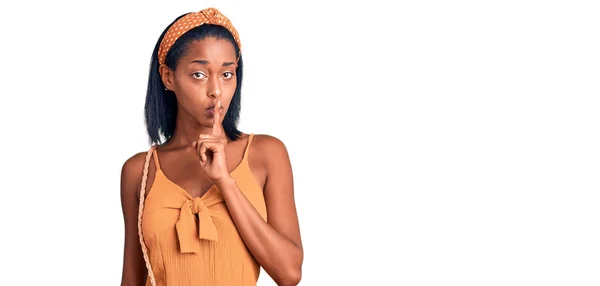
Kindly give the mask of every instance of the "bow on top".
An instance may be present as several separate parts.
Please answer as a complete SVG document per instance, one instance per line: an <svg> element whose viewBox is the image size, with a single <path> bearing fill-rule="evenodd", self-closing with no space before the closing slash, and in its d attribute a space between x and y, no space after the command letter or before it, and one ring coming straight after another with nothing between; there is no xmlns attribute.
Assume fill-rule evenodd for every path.
<svg viewBox="0 0 600 286"><path fill-rule="evenodd" d="M214 241L218 241L218 233L216 227L213 222L211 213L208 207L224 201L221 199L215 198L215 196L211 196L207 198L195 198L192 200L186 200L181 207L178 221L176 223L176 229L181 251L181 253L200 253L200 239ZM198 223L195 222L195 215L198 215Z"/></svg>

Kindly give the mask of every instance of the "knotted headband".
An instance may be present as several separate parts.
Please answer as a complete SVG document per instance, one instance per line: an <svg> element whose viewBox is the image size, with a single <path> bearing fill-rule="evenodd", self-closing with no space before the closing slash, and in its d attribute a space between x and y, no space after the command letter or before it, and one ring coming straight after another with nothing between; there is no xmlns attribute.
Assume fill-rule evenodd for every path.
<svg viewBox="0 0 600 286"><path fill-rule="evenodd" d="M214 8L209 8L196 12L189 13L179 19L168 29L163 38L159 47L158 56L159 64L165 64L166 54L178 38L185 33L194 28L206 24L218 25L226 28L233 36L240 50L241 50L241 45L238 32L227 17L223 15L220 11Z"/></svg>

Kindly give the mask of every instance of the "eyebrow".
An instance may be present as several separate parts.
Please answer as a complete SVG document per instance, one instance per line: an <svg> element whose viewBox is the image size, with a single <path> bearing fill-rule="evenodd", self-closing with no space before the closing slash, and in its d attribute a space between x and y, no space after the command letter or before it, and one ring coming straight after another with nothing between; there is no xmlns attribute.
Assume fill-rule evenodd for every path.
<svg viewBox="0 0 600 286"><path fill-rule="evenodd" d="M205 60L194 60L189 63L197 63L205 65L209 64L209 62ZM234 62L225 62L221 65L225 67L228 66L234 65Z"/></svg>

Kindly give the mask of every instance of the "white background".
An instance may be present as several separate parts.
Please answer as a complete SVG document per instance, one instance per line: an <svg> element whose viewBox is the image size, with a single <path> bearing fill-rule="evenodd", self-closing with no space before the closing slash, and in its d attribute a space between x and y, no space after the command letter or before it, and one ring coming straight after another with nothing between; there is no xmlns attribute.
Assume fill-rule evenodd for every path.
<svg viewBox="0 0 600 286"><path fill-rule="evenodd" d="M1 285L118 285L121 279L123 228L119 193L120 167L129 156L148 149L143 120L143 107L151 52L161 32L177 15L214 6L227 15L240 32L245 62L241 131L270 134L283 140L289 150L294 169L297 202L305 251L302 285L600 285L600 187L600 112L600 9L590 1L408 1L392 4L370 1L355 4L300 1L296 3L173 1L133 5L126 1L95 2L17 1L0 6L1 33L1 161L0 237ZM275 285L264 271L258 285Z"/></svg>

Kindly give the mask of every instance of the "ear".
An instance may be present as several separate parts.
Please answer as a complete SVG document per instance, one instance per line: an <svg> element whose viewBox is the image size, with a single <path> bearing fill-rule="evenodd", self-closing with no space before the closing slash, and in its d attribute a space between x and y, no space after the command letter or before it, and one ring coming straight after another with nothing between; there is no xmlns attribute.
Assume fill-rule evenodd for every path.
<svg viewBox="0 0 600 286"><path fill-rule="evenodd" d="M167 89L173 91L174 89L174 71L173 71L168 67L164 64L159 65L159 72L163 83Z"/></svg>

